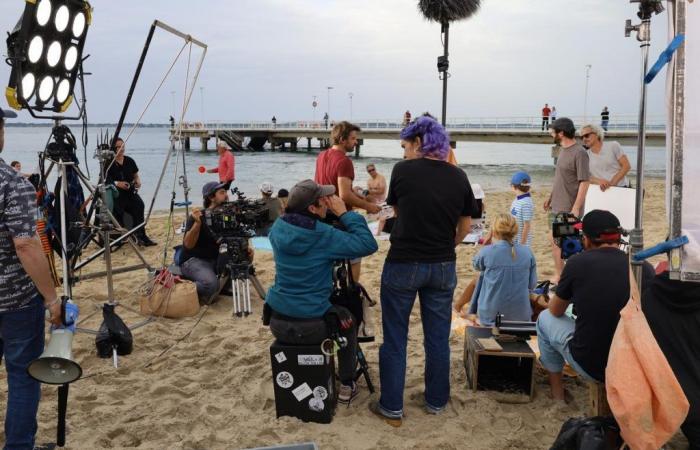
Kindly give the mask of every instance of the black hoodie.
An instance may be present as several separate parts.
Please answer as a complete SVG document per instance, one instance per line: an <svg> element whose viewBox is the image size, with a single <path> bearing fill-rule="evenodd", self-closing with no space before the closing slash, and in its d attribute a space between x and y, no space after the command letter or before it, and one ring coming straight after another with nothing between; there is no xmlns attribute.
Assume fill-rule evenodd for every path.
<svg viewBox="0 0 700 450"><path fill-rule="evenodd" d="M700 448L700 283L683 282L669 279L668 271L656 276L644 291L642 297L642 309L653 333L684 391L690 405L688 416L682 428L689 441L692 449Z"/></svg>

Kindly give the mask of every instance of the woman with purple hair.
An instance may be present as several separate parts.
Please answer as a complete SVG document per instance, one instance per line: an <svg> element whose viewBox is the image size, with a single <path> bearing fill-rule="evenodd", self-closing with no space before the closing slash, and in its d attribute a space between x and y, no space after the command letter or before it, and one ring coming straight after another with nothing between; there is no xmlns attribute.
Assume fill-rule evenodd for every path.
<svg viewBox="0 0 700 450"><path fill-rule="evenodd" d="M370 404L370 409L389 424L397 427L402 424L408 326L417 293L419 297L426 355L425 380L425 408L428 413L438 414L443 411L449 399L449 390L451 305L456 284L455 248L466 235L470 227L470 218L476 206L470 183L463 170L446 162L449 151L449 137L445 129L432 117L422 116L409 124L401 133L401 144L405 160L394 165L388 191L387 203L395 208L396 220L390 239L391 244L382 273L381 289L382 321L384 340L380 350L381 398Z"/></svg>

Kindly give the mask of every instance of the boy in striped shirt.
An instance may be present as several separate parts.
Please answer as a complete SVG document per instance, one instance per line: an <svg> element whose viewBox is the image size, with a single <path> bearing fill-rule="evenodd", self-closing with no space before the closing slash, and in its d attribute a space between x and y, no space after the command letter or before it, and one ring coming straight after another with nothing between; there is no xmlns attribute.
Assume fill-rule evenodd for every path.
<svg viewBox="0 0 700 450"><path fill-rule="evenodd" d="M515 216L519 231L515 238L515 243L530 246L532 241L532 224L534 213L534 207L530 192L531 180L529 174L523 171L519 171L514 174L511 179L511 184L516 197L513 201L511 207L511 215Z"/></svg>

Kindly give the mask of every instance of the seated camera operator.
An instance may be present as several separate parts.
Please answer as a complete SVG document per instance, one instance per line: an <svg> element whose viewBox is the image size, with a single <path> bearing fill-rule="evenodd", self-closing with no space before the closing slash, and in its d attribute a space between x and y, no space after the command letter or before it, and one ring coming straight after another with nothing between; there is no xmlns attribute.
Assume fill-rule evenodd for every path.
<svg viewBox="0 0 700 450"><path fill-rule="evenodd" d="M337 316L339 334L347 339L347 346L338 351L339 376L341 383L338 401L348 403L357 395L358 389L354 380L357 346L357 326L351 313L343 307L334 307L330 302L333 286L332 274L334 261L367 256L377 251L378 246L364 219L359 214L347 210L342 200L335 194L335 186L317 184L311 180L305 180L295 184L290 193L286 213L274 223L269 235L273 250L276 270L275 282L268 292L265 303L272 309L270 328L275 337L285 344L319 344L329 337L335 325L333 315ZM347 230L342 231L322 222L328 212L335 214Z"/></svg>
<svg viewBox="0 0 700 450"><path fill-rule="evenodd" d="M220 283L216 270L219 253L219 245L215 236L203 220L203 211L194 207L186 225L186 230L183 241L183 252L179 263L183 276L187 279L195 282L200 303L210 304L221 289ZM205 209L213 209L228 201L228 183L209 182L204 185L202 192Z"/></svg>
<svg viewBox="0 0 700 450"><path fill-rule="evenodd" d="M549 300L549 308L541 313L537 321L537 332L541 363L549 373L549 378L552 395L555 400L565 401L562 372L565 361L586 381L604 381L606 365L613 336L620 317L619 312L626 304L630 296L628 255L619 248L622 236L619 219L608 211L594 210L585 215L582 221L584 251L570 257L564 268L555 295ZM565 314L570 303L575 304L576 320Z"/></svg>

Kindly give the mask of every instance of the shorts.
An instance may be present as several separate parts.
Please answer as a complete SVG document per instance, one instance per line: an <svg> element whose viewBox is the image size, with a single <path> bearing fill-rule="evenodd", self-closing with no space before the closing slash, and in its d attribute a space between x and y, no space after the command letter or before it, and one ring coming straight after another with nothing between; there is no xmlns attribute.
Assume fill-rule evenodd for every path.
<svg viewBox="0 0 700 450"><path fill-rule="evenodd" d="M348 262L352 265L362 262L362 257L358 257L358 258L353 259Z"/></svg>

